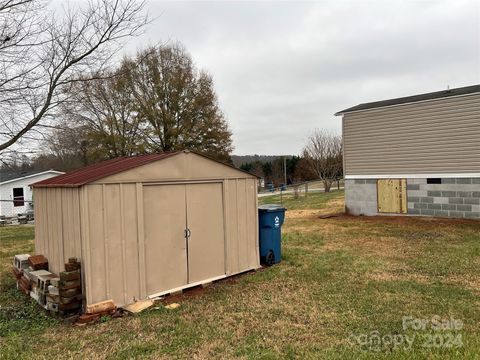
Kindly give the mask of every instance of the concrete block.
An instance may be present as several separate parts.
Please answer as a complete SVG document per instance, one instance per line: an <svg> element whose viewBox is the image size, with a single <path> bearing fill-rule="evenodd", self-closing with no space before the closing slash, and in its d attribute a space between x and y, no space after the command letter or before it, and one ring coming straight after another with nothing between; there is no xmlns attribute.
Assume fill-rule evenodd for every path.
<svg viewBox="0 0 480 360"><path fill-rule="evenodd" d="M440 191L447 190L446 187L446 185L440 184L426 184L421 186L421 189L429 191ZM455 184L454 186L456 186Z"/></svg>
<svg viewBox="0 0 480 360"><path fill-rule="evenodd" d="M440 196L447 197L456 197L456 191L442 191L442 195Z"/></svg>
<svg viewBox="0 0 480 360"><path fill-rule="evenodd" d="M420 198L418 197L408 196L407 201L410 202L414 203L419 202L420 202Z"/></svg>
<svg viewBox="0 0 480 360"><path fill-rule="evenodd" d="M456 205L454 204L442 204L442 210L456 210Z"/></svg>
<svg viewBox="0 0 480 360"><path fill-rule="evenodd" d="M465 212L465 217L468 218L480 218L480 212L467 212L466 214Z"/></svg>
<svg viewBox="0 0 480 360"><path fill-rule="evenodd" d="M442 192L438 190L439 191L427 191L427 196L432 197L440 197L442 196Z"/></svg>
<svg viewBox="0 0 480 360"><path fill-rule="evenodd" d="M407 205L407 209L414 209L414 203L412 202L408 202Z"/></svg>
<svg viewBox="0 0 480 360"><path fill-rule="evenodd" d="M28 260L31 255L29 254L19 254L14 256L14 266L19 270L27 269L29 266L29 262Z"/></svg>
<svg viewBox="0 0 480 360"><path fill-rule="evenodd" d="M428 204L426 203L414 203L414 208L417 209L426 209L428 208Z"/></svg>
<svg viewBox="0 0 480 360"><path fill-rule="evenodd" d="M375 179L366 179L365 182L365 184L374 185L376 186L377 182L377 180Z"/></svg>
<svg viewBox="0 0 480 360"><path fill-rule="evenodd" d="M472 210L472 205L457 205L457 211L464 211L471 212Z"/></svg>
<svg viewBox="0 0 480 360"><path fill-rule="evenodd" d="M464 216L464 213L459 211L449 211L449 215L450 217L461 218Z"/></svg>
<svg viewBox="0 0 480 360"><path fill-rule="evenodd" d="M434 199L434 203L439 204L448 204L449 199L445 197L435 197Z"/></svg>
<svg viewBox="0 0 480 360"><path fill-rule="evenodd" d="M462 198L458 198L452 197L454 198L449 198L449 203L452 204L462 204L464 203L464 199Z"/></svg>
<svg viewBox="0 0 480 360"><path fill-rule="evenodd" d="M465 198L464 200L464 204L468 204L473 205L480 204L480 199L478 198Z"/></svg>
<svg viewBox="0 0 480 360"><path fill-rule="evenodd" d="M422 197L420 200L421 203L433 203L433 197Z"/></svg>
<svg viewBox="0 0 480 360"><path fill-rule="evenodd" d="M455 178L442 178L442 184L455 184L456 182Z"/></svg>
<svg viewBox="0 0 480 360"><path fill-rule="evenodd" d="M358 185L365 184L365 179L355 179L355 184Z"/></svg>
<svg viewBox="0 0 480 360"><path fill-rule="evenodd" d="M407 180L407 185L410 184L426 184L426 179L424 178L410 178L408 179Z"/></svg>
<svg viewBox="0 0 480 360"><path fill-rule="evenodd" d="M435 216L442 217L448 217L448 211L444 210L435 210L434 213Z"/></svg>
<svg viewBox="0 0 480 360"><path fill-rule="evenodd" d="M429 203L427 208L430 209L436 210L440 210L442 209L442 205L440 204Z"/></svg>
<svg viewBox="0 0 480 360"><path fill-rule="evenodd" d="M408 191L408 196L417 197L426 197L427 195L427 190L410 190L412 191Z"/></svg>
<svg viewBox="0 0 480 360"><path fill-rule="evenodd" d="M466 191L457 191L457 193L456 197L460 197L467 198L472 197L472 192Z"/></svg>
<svg viewBox="0 0 480 360"><path fill-rule="evenodd" d="M472 178L472 184L480 184L480 178Z"/></svg>
<svg viewBox="0 0 480 360"><path fill-rule="evenodd" d="M476 191L472 192L472 197L479 198L480 198L480 191Z"/></svg>
<svg viewBox="0 0 480 360"><path fill-rule="evenodd" d="M472 184L472 178L457 178L456 181L457 184Z"/></svg>
<svg viewBox="0 0 480 360"><path fill-rule="evenodd" d="M420 190L420 185L418 184L407 184L407 190Z"/></svg>
<svg viewBox="0 0 480 360"><path fill-rule="evenodd" d="M378 215L378 213L377 208L365 208L361 209L361 215L371 216Z"/></svg>
<svg viewBox="0 0 480 360"><path fill-rule="evenodd" d="M443 191L474 191L478 190L478 185L468 184L433 184L431 185L424 185L420 186L420 189L426 190L430 190L434 191L438 190Z"/></svg>
<svg viewBox="0 0 480 360"><path fill-rule="evenodd" d="M420 215L420 209L408 209L408 214L415 215Z"/></svg>
<svg viewBox="0 0 480 360"><path fill-rule="evenodd" d="M351 214L352 215L360 215L360 209L358 207L352 206L348 206L347 204L346 209L347 213Z"/></svg>
<svg viewBox="0 0 480 360"><path fill-rule="evenodd" d="M434 210L425 209L421 209L421 211L420 209L421 215L433 216L434 214Z"/></svg>
<svg viewBox="0 0 480 360"><path fill-rule="evenodd" d="M480 205L472 205L472 212L480 212Z"/></svg>

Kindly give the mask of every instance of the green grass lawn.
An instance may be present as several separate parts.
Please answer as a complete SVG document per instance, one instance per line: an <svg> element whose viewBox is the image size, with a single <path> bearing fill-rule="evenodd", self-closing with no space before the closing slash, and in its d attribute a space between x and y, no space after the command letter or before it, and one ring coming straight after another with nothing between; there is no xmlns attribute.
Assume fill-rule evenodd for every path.
<svg viewBox="0 0 480 360"><path fill-rule="evenodd" d="M304 193L300 193L298 199L295 199L293 194L290 193L281 195L264 196L259 198L259 204L266 204L270 203L281 204L290 210L313 209L323 209L327 208L331 205L329 201L337 199L343 195L343 191L334 190L328 193L311 192L306 195Z"/></svg>
<svg viewBox="0 0 480 360"><path fill-rule="evenodd" d="M376 218L341 216L343 191L328 194L318 193L297 200L288 194L283 200L288 209L283 238L283 262L272 267L216 283L197 296L183 296L179 309L167 310L160 306L137 316L130 316L83 327L75 327L45 316L43 311L16 291L9 270L12 254L33 250L33 242L27 239L26 228L0 228L1 283L0 293L0 358L106 358L110 359L149 358L224 358L273 359L282 358L413 359L480 358L480 223L437 219L384 217ZM452 317L463 322L463 329L451 331L402 329L403 316L429 320L436 315L443 319ZM411 347L395 346L389 339L407 338L413 339ZM262 198L261 203L276 203L278 198ZM383 342L370 344L365 340L375 340L378 335ZM331 212L338 216L325 218Z"/></svg>

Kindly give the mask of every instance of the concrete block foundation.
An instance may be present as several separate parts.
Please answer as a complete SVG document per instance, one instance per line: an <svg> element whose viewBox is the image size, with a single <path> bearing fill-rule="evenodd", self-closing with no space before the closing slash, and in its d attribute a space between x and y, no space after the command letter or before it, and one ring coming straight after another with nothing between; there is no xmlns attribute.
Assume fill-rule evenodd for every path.
<svg viewBox="0 0 480 360"><path fill-rule="evenodd" d="M475 219L480 219L480 178L443 178L432 183L426 178L407 178L407 215L415 215L460 218ZM378 213L377 194L377 179L349 179L345 181L345 202L347 212L353 215L381 215Z"/></svg>

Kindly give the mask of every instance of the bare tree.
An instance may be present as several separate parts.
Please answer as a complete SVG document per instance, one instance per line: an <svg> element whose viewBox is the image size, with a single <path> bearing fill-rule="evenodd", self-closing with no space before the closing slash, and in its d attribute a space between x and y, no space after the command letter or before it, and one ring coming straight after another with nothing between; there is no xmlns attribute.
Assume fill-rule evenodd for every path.
<svg viewBox="0 0 480 360"><path fill-rule="evenodd" d="M79 82L72 87L71 98L62 108L62 112L71 122L82 125L84 129L83 138L87 145L88 157L93 160L140 154L145 152L145 140L143 134L144 127L137 114L136 108L138 107L133 96L131 86L132 69L133 63L125 60L116 71L104 73L101 78L85 82Z"/></svg>
<svg viewBox="0 0 480 360"><path fill-rule="evenodd" d="M303 156L311 169L324 184L325 192L329 192L332 184L339 175L341 175L343 167L342 142L342 137L326 130L315 130L309 137L303 151Z"/></svg>
<svg viewBox="0 0 480 360"><path fill-rule="evenodd" d="M53 112L67 99L69 87L77 81L86 79L99 72L119 47L122 40L139 33L147 22L147 18L143 13L144 3L133 0L92 0L81 7L73 8L66 8L61 16L51 12L44 2L36 0L0 0L0 57L2 61L0 68L0 151L5 150L22 139L29 140L44 134L44 125L51 125Z"/></svg>

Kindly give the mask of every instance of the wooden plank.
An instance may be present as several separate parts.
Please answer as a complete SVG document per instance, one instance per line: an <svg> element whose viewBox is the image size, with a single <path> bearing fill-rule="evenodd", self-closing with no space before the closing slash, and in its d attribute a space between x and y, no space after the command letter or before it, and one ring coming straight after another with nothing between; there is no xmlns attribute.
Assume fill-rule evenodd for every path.
<svg viewBox="0 0 480 360"><path fill-rule="evenodd" d="M135 302L131 304L129 304L123 307L123 309L131 313L135 314L149 308L154 305L154 301L149 299L145 300L143 300Z"/></svg>
<svg viewBox="0 0 480 360"><path fill-rule="evenodd" d="M407 183L406 179L401 179L400 182L400 191L401 207L400 212L404 214L408 213L407 212Z"/></svg>
<svg viewBox="0 0 480 360"><path fill-rule="evenodd" d="M115 310L116 306L113 300L106 300L94 304L88 305L87 305L86 309L86 313L89 314L93 314L106 311Z"/></svg>
<svg viewBox="0 0 480 360"><path fill-rule="evenodd" d="M406 179L380 179L377 181L378 203L378 213L407 213L406 185Z"/></svg>

